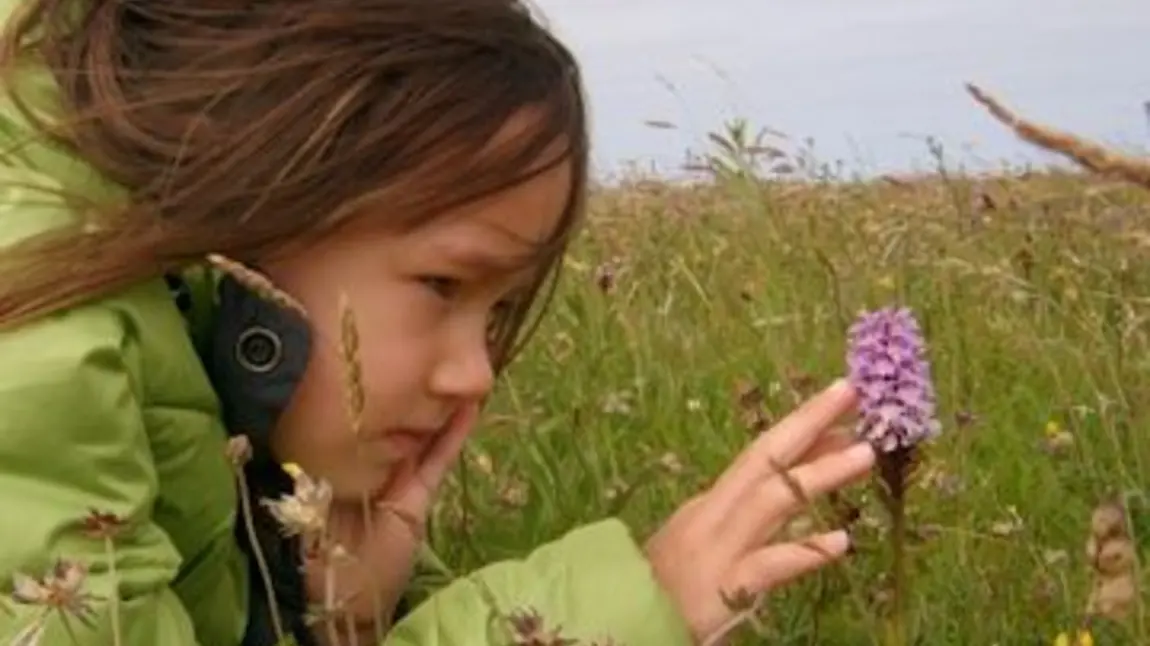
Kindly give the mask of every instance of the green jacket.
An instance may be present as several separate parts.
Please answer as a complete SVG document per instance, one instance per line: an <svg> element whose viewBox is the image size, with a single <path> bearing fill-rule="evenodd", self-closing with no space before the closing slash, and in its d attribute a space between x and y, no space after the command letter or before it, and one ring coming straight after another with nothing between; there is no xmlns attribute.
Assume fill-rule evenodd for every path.
<svg viewBox="0 0 1150 646"><path fill-rule="evenodd" d="M0 334L0 585L4 585L0 638L6 641L39 621L45 628L39 644L113 645L110 598L116 596L122 646L272 646L245 638L254 601L263 591L237 538L238 500L232 466L225 454L228 437L221 402L229 399L206 369L203 354L219 316L213 283L190 277L192 299L181 308L162 277ZM480 646L516 643L490 631L491 613L535 609L550 626L586 644L609 637L628 646L678 646L692 643L681 617L658 585L626 526L613 518L581 528L519 560L497 563L465 577L435 582L433 554L424 559L416 582L433 582L429 590L412 588L412 608L386 637L385 646ZM76 159L39 144L0 156L0 249L74 217L63 204L28 186L63 187L114 198L117 192ZM58 561L86 566L78 615L29 602L34 591L21 576L44 577ZM12 106L0 105L0 146L6 149L29 131ZM85 521L94 512L124 517L126 524L110 541L85 531ZM41 86L46 102L53 97L48 76L32 68L24 80ZM0 0L1 19L14 8L15 0ZM20 601L10 594L19 582Z"/></svg>

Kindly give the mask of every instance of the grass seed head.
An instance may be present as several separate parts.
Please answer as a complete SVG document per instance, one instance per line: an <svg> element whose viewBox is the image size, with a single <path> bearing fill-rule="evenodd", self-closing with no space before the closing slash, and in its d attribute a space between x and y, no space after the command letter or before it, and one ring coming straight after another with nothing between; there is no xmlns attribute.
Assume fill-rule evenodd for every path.
<svg viewBox="0 0 1150 646"><path fill-rule="evenodd" d="M239 262L219 254L209 254L207 258L210 264L227 274L254 293L268 301L286 309L292 310L306 320L309 318L307 311L299 301L274 285L270 278L255 270L250 268Z"/></svg>
<svg viewBox="0 0 1150 646"><path fill-rule="evenodd" d="M341 294L339 303L340 327L340 356L344 371L344 386L347 412L353 433L358 436L362 429L362 417L365 406L365 395L362 378L362 365L359 359L359 349L360 339L353 309L346 294Z"/></svg>

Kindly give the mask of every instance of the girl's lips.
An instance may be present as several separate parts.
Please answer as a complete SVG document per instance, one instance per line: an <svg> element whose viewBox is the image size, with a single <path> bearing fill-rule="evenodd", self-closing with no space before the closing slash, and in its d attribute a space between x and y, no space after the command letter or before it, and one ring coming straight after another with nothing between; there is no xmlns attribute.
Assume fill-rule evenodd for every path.
<svg viewBox="0 0 1150 646"><path fill-rule="evenodd" d="M395 429L383 435L382 440L394 457L400 458L420 456L432 443L436 435L435 431L425 431L409 429Z"/></svg>

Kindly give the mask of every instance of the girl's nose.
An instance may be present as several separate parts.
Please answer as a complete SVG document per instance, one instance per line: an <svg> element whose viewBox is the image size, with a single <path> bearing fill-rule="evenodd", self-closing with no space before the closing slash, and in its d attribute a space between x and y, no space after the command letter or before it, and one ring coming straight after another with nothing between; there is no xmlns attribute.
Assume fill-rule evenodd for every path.
<svg viewBox="0 0 1150 646"><path fill-rule="evenodd" d="M494 376L485 329L480 334L470 331L455 334L445 345L445 349L432 373L430 388L436 396L465 400L478 400L486 397L493 388Z"/></svg>

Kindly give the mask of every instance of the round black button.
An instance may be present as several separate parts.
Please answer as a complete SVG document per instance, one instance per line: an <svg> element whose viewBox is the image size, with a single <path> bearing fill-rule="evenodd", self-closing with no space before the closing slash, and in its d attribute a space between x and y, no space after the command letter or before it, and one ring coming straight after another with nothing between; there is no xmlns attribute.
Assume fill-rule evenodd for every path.
<svg viewBox="0 0 1150 646"><path fill-rule="evenodd" d="M278 335L266 328L260 327L252 327L245 330L239 337L236 347L236 358L243 367L251 372L264 373L274 369L280 362L282 355L282 342Z"/></svg>

